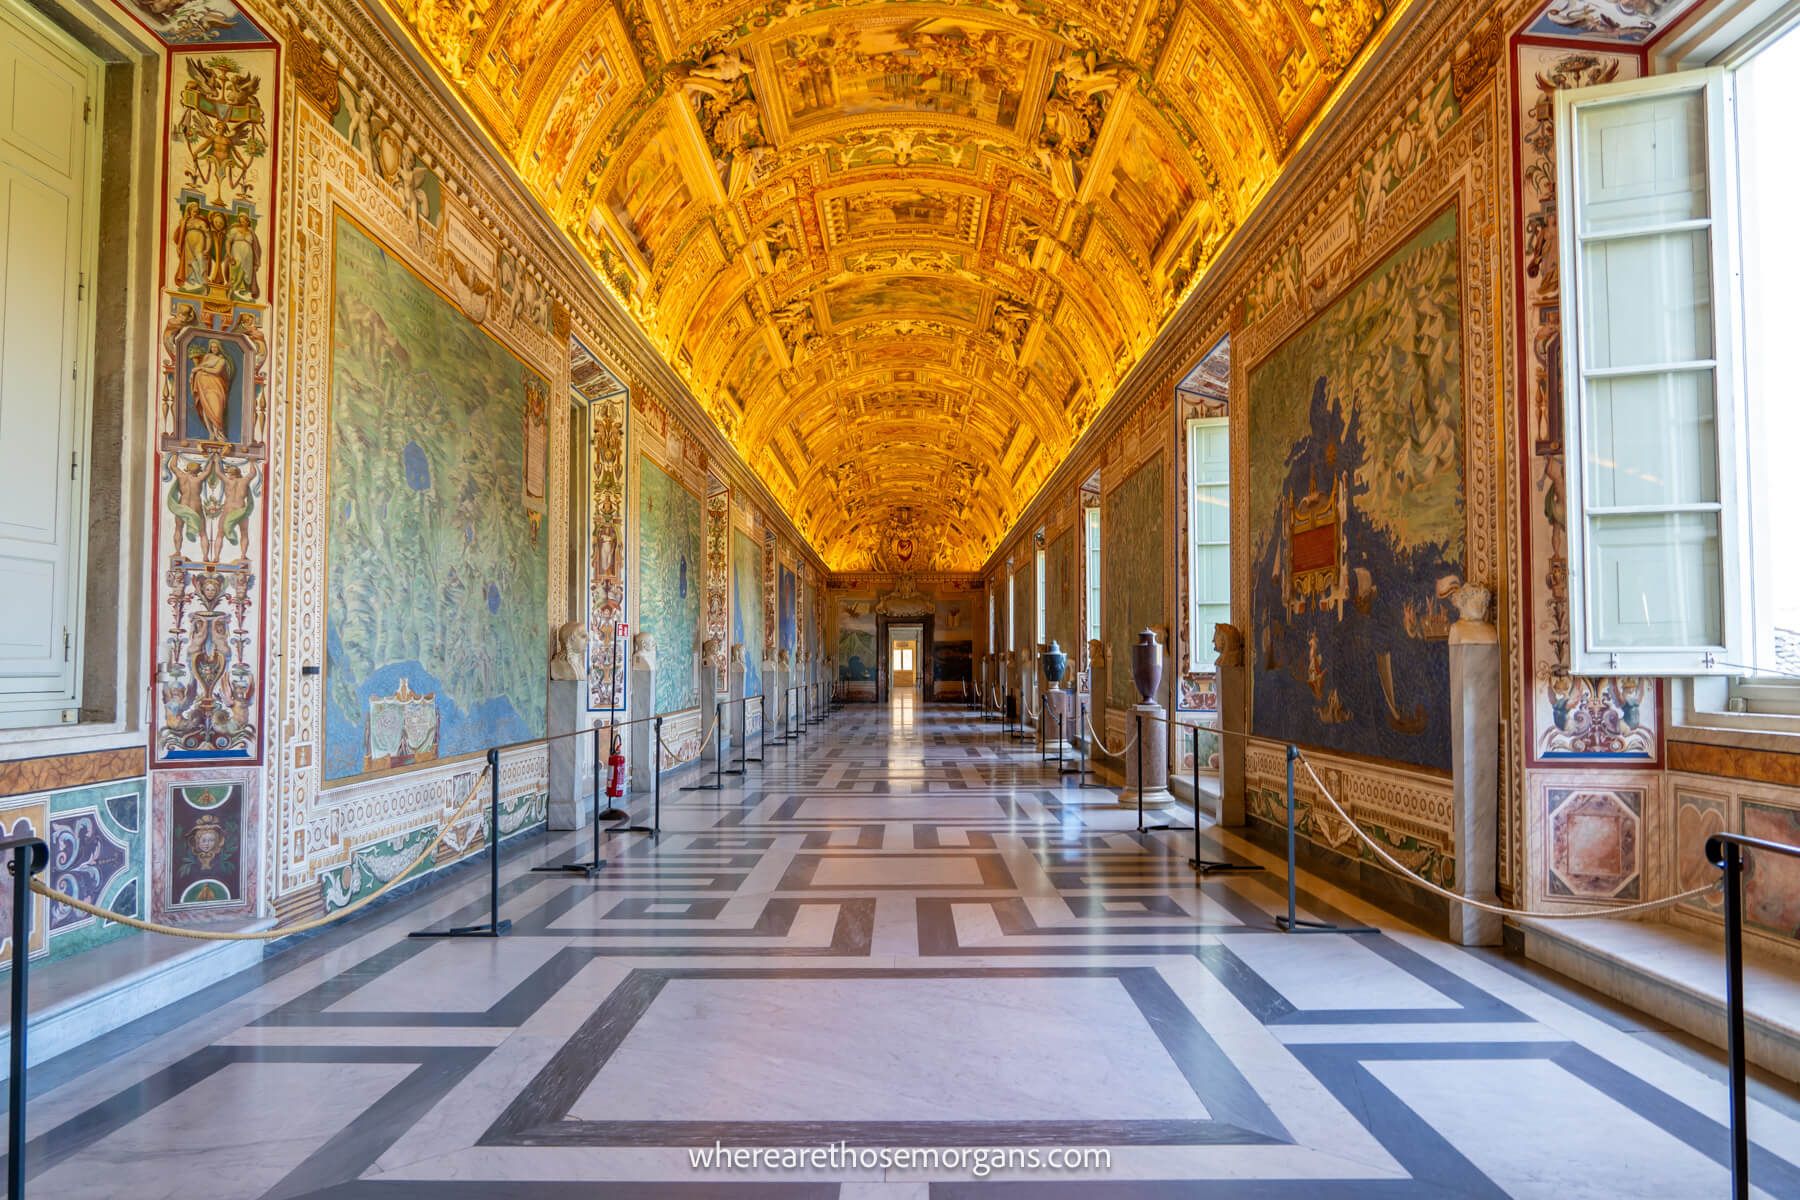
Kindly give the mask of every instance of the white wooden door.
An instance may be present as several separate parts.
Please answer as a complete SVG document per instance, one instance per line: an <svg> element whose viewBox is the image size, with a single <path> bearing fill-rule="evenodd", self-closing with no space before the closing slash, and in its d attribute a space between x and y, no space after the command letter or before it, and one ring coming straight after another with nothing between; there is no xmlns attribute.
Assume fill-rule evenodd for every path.
<svg viewBox="0 0 1800 1200"><path fill-rule="evenodd" d="M84 276L89 255L90 118L97 101L97 64L59 34L9 1L0 4L0 726L71 721L78 706L78 663L83 493L88 339L84 335Z"/></svg>

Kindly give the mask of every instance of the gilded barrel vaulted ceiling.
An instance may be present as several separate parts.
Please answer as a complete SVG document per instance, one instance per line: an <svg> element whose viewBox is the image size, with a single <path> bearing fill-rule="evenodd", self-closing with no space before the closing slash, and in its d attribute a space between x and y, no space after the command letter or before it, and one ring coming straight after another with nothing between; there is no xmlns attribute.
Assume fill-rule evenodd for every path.
<svg viewBox="0 0 1800 1200"><path fill-rule="evenodd" d="M1254 204L1395 4L1389 0L1001 0L970 4L593 0L387 0L392 9L833 569L956 570L977 568Z"/></svg>

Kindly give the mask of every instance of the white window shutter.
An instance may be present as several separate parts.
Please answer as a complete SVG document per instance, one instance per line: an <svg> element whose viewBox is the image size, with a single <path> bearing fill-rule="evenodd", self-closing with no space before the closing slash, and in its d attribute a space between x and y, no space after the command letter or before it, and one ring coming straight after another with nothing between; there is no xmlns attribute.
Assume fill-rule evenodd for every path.
<svg viewBox="0 0 1800 1200"><path fill-rule="evenodd" d="M92 317L81 293L80 275L90 251L88 199L91 150L84 114L93 86L94 65L81 61L48 34L8 8L0 19L0 201L0 480L0 665L0 726L51 724L70 719L79 702L82 499L87 340L84 325Z"/></svg>
<svg viewBox="0 0 1800 1200"><path fill-rule="evenodd" d="M1738 395L1735 386L1728 85L1723 71L1707 70L1558 93L1558 139L1571 671L1584 675L1688 675L1729 673L1749 655L1748 589L1739 585L1746 556Z"/></svg>

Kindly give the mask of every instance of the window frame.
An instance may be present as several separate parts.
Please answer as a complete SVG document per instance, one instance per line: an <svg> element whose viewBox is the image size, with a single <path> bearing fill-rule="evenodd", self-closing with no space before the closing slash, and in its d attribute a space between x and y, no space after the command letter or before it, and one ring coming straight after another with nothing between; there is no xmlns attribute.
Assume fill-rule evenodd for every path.
<svg viewBox="0 0 1800 1200"><path fill-rule="evenodd" d="M100 732L120 727L121 720L84 720L82 714L93 698L86 694L88 663L88 603L94 447L95 383L100 284L99 257L106 216L102 208L103 154L108 134L106 60L28 2L7 5L10 16L79 64L89 106L83 134L78 283L72 320L75 360L70 381L69 446L74 456L68 477L57 480L68 506L67 531L61 546L69 573L60 615L63 627L64 657L59 686L28 690L0 690L0 746Z"/></svg>
<svg viewBox="0 0 1800 1200"><path fill-rule="evenodd" d="M1089 641L1100 640L1102 625L1101 601L1103 581L1100 566L1101 542L1101 522L1099 505L1083 507L1083 536L1084 586L1086 597L1086 627L1083 631Z"/></svg>
<svg viewBox="0 0 1800 1200"><path fill-rule="evenodd" d="M1187 556L1187 612L1190 630L1188 651L1189 669L1194 672L1211 673L1216 671L1217 656L1210 627L1203 634L1202 625L1230 623L1231 553L1230 520L1231 487L1229 445L1229 416L1191 418L1187 422L1187 523L1185 551ZM1223 588L1226 617L1225 622L1207 622L1202 619L1201 608L1218 608L1217 603L1203 605L1200 598L1201 571L1199 550L1203 545L1223 547L1224 575ZM1223 481L1200 482L1198 476L1199 444L1203 431L1222 431L1226 440L1226 472ZM1201 488L1217 490L1223 496L1226 516L1224 541L1201 542L1198 536Z"/></svg>
<svg viewBox="0 0 1800 1200"><path fill-rule="evenodd" d="M1742 492L1746 463L1742 438L1743 399L1737 358L1741 350L1736 229L1734 119L1729 75L1723 67L1704 68L1556 93L1557 195L1562 278L1562 336L1569 648L1571 673L1589 676L1690 676L1726 674L1748 657L1749 593L1741 564L1748 561L1748 517ZM1713 333L1714 422L1719 530L1720 641L1706 646L1602 646L1593 644L1589 617L1598 596L1588 595L1586 443L1590 425L1583 364L1585 269L1581 223L1578 116L1586 109L1696 91L1704 97L1708 214L1704 221L1673 223L1706 229L1709 236L1709 282ZM1660 228L1646 225L1639 234Z"/></svg>
<svg viewBox="0 0 1800 1200"><path fill-rule="evenodd" d="M1046 595L1047 587L1047 549L1040 544L1035 551L1035 577L1036 643L1040 645L1047 645L1048 640Z"/></svg>

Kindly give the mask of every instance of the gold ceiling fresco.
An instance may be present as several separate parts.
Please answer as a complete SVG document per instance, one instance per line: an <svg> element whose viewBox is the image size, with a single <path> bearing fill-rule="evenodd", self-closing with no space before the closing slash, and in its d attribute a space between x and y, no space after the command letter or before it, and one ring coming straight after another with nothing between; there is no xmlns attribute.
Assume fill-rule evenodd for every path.
<svg viewBox="0 0 1800 1200"><path fill-rule="evenodd" d="M978 567L1270 183L1358 55L1391 17L1398 0L993 0L974 4L585 0L384 0L834 570L968 570Z"/></svg>

